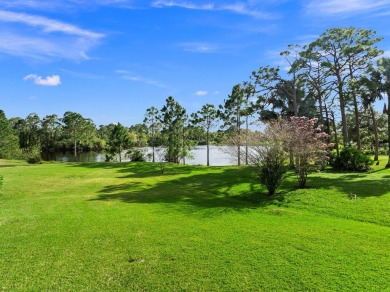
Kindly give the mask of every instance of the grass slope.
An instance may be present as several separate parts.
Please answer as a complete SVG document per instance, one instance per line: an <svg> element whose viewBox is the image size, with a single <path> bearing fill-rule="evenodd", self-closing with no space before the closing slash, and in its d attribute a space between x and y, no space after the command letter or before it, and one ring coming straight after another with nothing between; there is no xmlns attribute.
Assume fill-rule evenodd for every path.
<svg viewBox="0 0 390 292"><path fill-rule="evenodd" d="M0 175L4 175L4 185L0 193L0 290L8 291L29 290L146 290L230 291L249 290L318 290L389 291L390 267L390 170L376 169L368 174L326 172L310 175L307 189L295 189L296 179L291 173L276 198L268 198L249 168L184 166L168 166L165 175L160 175L158 165L150 163L111 163L71 164L49 163L34 165L11 161L0 161ZM351 192L357 195L356 201L348 199Z"/></svg>

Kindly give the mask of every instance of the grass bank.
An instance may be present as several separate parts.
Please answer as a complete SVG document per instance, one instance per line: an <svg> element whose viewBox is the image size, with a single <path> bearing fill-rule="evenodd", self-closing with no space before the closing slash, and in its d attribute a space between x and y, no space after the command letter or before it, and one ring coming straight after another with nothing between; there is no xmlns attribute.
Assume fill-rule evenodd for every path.
<svg viewBox="0 0 390 292"><path fill-rule="evenodd" d="M249 168L185 166L168 166L165 175L160 175L158 165L150 163L81 163L28 165L22 162L0 161L0 175L4 175L4 185L0 193L0 289L5 291L28 290L123 290L131 291L172 290L202 291L277 290L323 290L382 291L389 289L390 269L390 170L384 170L385 160L384 156L381 164L368 174L325 172L309 176L307 189L297 189L294 175L290 173L277 196L269 199ZM349 198L350 192L357 195L356 201Z"/></svg>

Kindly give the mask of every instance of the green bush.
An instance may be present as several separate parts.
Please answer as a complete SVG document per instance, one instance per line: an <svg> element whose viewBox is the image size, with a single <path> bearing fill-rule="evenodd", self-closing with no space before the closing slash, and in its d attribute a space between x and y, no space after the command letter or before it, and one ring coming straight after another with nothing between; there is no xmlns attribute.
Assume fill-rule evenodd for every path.
<svg viewBox="0 0 390 292"><path fill-rule="evenodd" d="M258 166L258 172L260 183L266 187L270 196L274 195L277 190L280 186L284 178L284 174L286 173L285 161L284 157L279 149L270 149L267 153L264 158Z"/></svg>
<svg viewBox="0 0 390 292"><path fill-rule="evenodd" d="M349 147L345 147L347 148L342 149L339 156L331 160L331 165L335 170L346 171L368 171L373 162L369 156L363 152L355 148Z"/></svg>
<svg viewBox="0 0 390 292"><path fill-rule="evenodd" d="M136 149L134 150L132 150L130 154L130 160L133 162L144 162L145 160L144 154L140 150Z"/></svg>
<svg viewBox="0 0 390 292"><path fill-rule="evenodd" d="M42 161L41 153L41 149L40 145L35 145L25 150L23 154L24 159L30 164L40 164Z"/></svg>

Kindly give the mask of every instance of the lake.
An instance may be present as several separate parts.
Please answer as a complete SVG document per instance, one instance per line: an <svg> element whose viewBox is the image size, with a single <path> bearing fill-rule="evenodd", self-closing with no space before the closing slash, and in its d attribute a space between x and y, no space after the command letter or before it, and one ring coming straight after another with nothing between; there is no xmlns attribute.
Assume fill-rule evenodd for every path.
<svg viewBox="0 0 390 292"><path fill-rule="evenodd" d="M79 153L75 157L73 152L59 152L55 153L46 153L42 154L43 160L48 161L75 162L105 162L105 154L96 152L85 152ZM210 165L219 166L234 165L237 163L237 159L233 157L229 153L232 147L228 146L216 146L212 145L214 146L210 146ZM195 165L206 165L207 161L207 146L196 146L191 150L192 158L186 158L186 164ZM152 148L148 147L138 148L144 153L147 158L148 153L152 154ZM129 158L122 157L123 162L129 161Z"/></svg>

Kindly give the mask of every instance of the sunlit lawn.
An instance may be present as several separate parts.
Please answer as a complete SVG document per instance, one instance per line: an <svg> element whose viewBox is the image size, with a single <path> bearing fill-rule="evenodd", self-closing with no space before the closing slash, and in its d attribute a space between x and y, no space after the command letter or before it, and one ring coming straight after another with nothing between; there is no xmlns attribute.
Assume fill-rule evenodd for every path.
<svg viewBox="0 0 390 292"><path fill-rule="evenodd" d="M71 164L49 163L33 165L12 161L0 161L0 174L4 176L4 185L0 193L0 290L8 291L25 290L41 291L46 290L143 291L166 290L208 291L275 290L321 290L384 291L390 287L390 170L383 170L386 157L382 157L381 163L371 173L337 173L329 171L310 175L307 189L297 189L294 175L290 173L279 192L274 198L268 198L264 189L257 183L256 176L248 167L232 167L168 166L165 174L160 176L158 164L148 163L113 163ZM357 194L357 200L350 200L350 193Z"/></svg>

